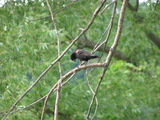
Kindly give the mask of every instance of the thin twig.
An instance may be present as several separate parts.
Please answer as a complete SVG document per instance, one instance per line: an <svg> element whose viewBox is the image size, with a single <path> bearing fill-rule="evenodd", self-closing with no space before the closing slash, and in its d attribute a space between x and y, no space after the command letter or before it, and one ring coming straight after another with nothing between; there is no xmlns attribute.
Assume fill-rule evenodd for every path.
<svg viewBox="0 0 160 120"><path fill-rule="evenodd" d="M115 2L119 1L117 0L115 0L106 5L104 9L102 10L101 15L102 15L107 8L112 4Z"/></svg>
<svg viewBox="0 0 160 120"><path fill-rule="evenodd" d="M98 47L99 49L100 45L99 47L97 46L101 43L100 42L103 38L107 32L109 28L110 25L108 25L108 26L105 30L101 37L94 47L93 50L92 54L93 53L97 50L96 48ZM95 51L95 49L96 49L96 50Z"/></svg>
<svg viewBox="0 0 160 120"><path fill-rule="evenodd" d="M67 8L79 0L74 0L74 1L62 8L56 11L53 15L55 15L60 12ZM32 20L29 20L29 22L40 20L48 18L52 17L50 16L52 15L45 17L44 18L40 18Z"/></svg>
<svg viewBox="0 0 160 120"><path fill-rule="evenodd" d="M69 80L73 77L75 77L73 76L77 73L73 73L67 80L63 82L61 86L65 85L68 81L69 83Z"/></svg>
<svg viewBox="0 0 160 120"><path fill-rule="evenodd" d="M107 44L109 39L109 35L110 36L113 25L113 23L116 11L117 2L115 2L114 5L112 13L111 19L107 28L102 35L101 38L105 35L103 34L106 34L107 30L108 32L106 38L101 44L97 43L100 41L98 41L94 48L92 53L96 53L94 52L97 51L104 43L105 45L102 52L101 56L98 60L97 62L99 62L100 61L102 57ZM93 69L89 72L91 72L95 69L93 67Z"/></svg>
<svg viewBox="0 0 160 120"><path fill-rule="evenodd" d="M44 96L34 102L23 108L21 108L11 112L9 113L14 113L22 110L27 109L27 108L32 106L45 98L47 95Z"/></svg>
<svg viewBox="0 0 160 120"><path fill-rule="evenodd" d="M88 69L86 69L86 77L88 85L93 95L95 94L95 93L91 86L90 82L88 78ZM96 107L93 115L91 119L92 120L93 120L97 112L98 106L98 101L97 97L95 97L96 103Z"/></svg>
<svg viewBox="0 0 160 120"><path fill-rule="evenodd" d="M58 58L60 55L60 40L57 27L56 23L53 12L50 5L48 0L46 0L47 4L48 7L51 15L52 22L55 28L57 39L58 53ZM59 60L58 65L59 69L60 77L62 76L62 72L60 62Z"/></svg>
<svg viewBox="0 0 160 120"><path fill-rule="evenodd" d="M42 108L41 120L44 120L44 115L45 111L44 107L45 109L47 104L48 98L49 93L48 95L47 93L46 100L45 98L43 109ZM55 84L54 85L52 88L52 90L50 94L55 90L58 84L58 82Z"/></svg>
<svg viewBox="0 0 160 120"><path fill-rule="evenodd" d="M73 0L71 3L60 9L54 13L54 15L62 11L73 4L79 0Z"/></svg>
<svg viewBox="0 0 160 120"><path fill-rule="evenodd" d="M122 27L124 16L125 11L128 0L123 0L123 3L121 9L119 18L117 31L115 37L114 41L112 45L108 55L106 59L106 63L105 61L106 64L101 77L96 88L95 93L92 97L89 107L88 112L86 118L86 120L89 120L89 118L91 111L92 106L96 96L101 83L105 74L107 69L108 69L109 64L113 55L114 50L115 50L117 45L120 38L121 33L122 31Z"/></svg>
<svg viewBox="0 0 160 120"><path fill-rule="evenodd" d="M63 55L63 53L67 52L70 48L80 37L82 35L87 31L93 22L100 10L104 4L104 2L107 0L105 0L102 2L101 3L94 12L93 16L89 22L87 26L79 35L79 36L76 37L75 40L72 41L72 42L66 49L62 54L60 57L64 56ZM52 90L55 88L53 87L54 88L50 90L50 91L47 96L44 102L44 104L42 112L41 120L45 119L44 118L44 113L46 106L48 100L52 92ZM64 78L62 76L62 78L60 80Z"/></svg>
<svg viewBox="0 0 160 120"><path fill-rule="evenodd" d="M56 22L54 18L54 16L50 5L48 0L46 0L47 4L48 7L51 15L52 21L56 31L57 40L58 52L58 58L60 55L60 40L57 27ZM58 88L56 98L55 104L54 115L54 120L57 120L58 118L58 109L60 96L61 86L61 81L59 81L58 84ZM58 61L58 65L59 69L60 77L62 76L62 73L60 61ZM43 115L45 111L43 111L42 113Z"/></svg>
<svg viewBox="0 0 160 120"><path fill-rule="evenodd" d="M149 17L145 22L144 26L146 27L146 26L149 22L152 18L153 20L153 16L155 13L153 12L155 12L158 5L159 0L157 0L154 8L151 15Z"/></svg>
<svg viewBox="0 0 160 120"><path fill-rule="evenodd" d="M93 50L93 54L96 50L97 52L97 49L103 45L103 44L107 42L108 39L113 25L113 21L115 16L116 4L113 8L113 10L110 22L108 26L105 30L101 37L97 43L94 47ZM107 32L108 31L109 31L107 36L108 36L106 40L101 44L99 45L100 42L103 38ZM116 2L115 1L115 3L116 3Z"/></svg>
<svg viewBox="0 0 160 120"><path fill-rule="evenodd" d="M94 99L96 98L96 95L98 91L100 85L103 79L102 75L100 79L97 86L96 87L95 93L93 94L89 107L88 112L86 118L86 120L89 120L90 115L92 106L93 106ZM105 73L104 75L105 72L103 70L103 74L102 74L104 77Z"/></svg>
<svg viewBox="0 0 160 120"><path fill-rule="evenodd" d="M99 49L104 43L106 47L106 45L110 36L113 25L114 17L115 17L116 7L117 3L115 2L112 14L110 22L106 30L107 30L108 30L108 34L107 33L106 39L93 50L93 53ZM107 31L104 31L106 32L107 32ZM105 49L105 47L103 48ZM101 54L101 56L102 56L102 55Z"/></svg>
<svg viewBox="0 0 160 120"><path fill-rule="evenodd" d="M58 109L60 97L61 85L61 79L58 83L58 89L57 87L58 90L57 91L55 105L54 116L54 120L57 120L58 118Z"/></svg>
<svg viewBox="0 0 160 120"><path fill-rule="evenodd" d="M103 43L104 45L105 43L105 45L102 52L101 56L103 56L104 51L107 45L111 32L112 29L115 16L117 4L117 2L115 2L114 5L111 18L109 25L108 33L107 34L106 38ZM94 50L97 50L97 48L101 47L99 46Z"/></svg>
<svg viewBox="0 0 160 120"><path fill-rule="evenodd" d="M104 52L103 51L105 50L109 37L110 36L113 25L113 23L116 11L117 2L115 2L112 13L111 19L108 26L105 30L103 34L102 35L99 40L94 47L92 53L95 53L104 43L105 45L102 52L101 56L98 60L97 62L99 62L100 61L102 57ZM101 40L102 40L104 36L107 32L108 30L108 33L105 40L100 44L99 44ZM90 71L91 73L94 69L94 68Z"/></svg>

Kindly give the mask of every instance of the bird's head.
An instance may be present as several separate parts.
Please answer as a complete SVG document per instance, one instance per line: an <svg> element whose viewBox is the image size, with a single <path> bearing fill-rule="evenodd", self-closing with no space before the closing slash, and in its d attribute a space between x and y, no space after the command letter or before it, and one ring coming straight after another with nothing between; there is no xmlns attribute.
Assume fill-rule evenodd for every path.
<svg viewBox="0 0 160 120"><path fill-rule="evenodd" d="M75 61L77 57L76 58L76 54L77 53L73 52L70 57L71 60L74 61Z"/></svg>

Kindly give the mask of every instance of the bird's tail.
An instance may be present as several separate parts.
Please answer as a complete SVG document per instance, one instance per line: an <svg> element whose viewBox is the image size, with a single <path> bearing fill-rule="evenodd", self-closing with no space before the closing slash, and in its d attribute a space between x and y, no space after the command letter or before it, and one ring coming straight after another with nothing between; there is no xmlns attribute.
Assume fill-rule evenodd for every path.
<svg viewBox="0 0 160 120"><path fill-rule="evenodd" d="M95 56L91 56L91 58L100 58L100 56L94 55Z"/></svg>

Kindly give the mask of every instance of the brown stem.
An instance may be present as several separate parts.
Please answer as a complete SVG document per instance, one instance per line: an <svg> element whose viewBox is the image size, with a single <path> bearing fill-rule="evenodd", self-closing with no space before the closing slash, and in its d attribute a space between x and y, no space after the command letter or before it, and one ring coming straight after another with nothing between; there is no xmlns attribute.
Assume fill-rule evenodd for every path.
<svg viewBox="0 0 160 120"><path fill-rule="evenodd" d="M132 11L137 12L138 10L139 4L139 0L136 0L136 5L133 7L128 1L128 6L127 7Z"/></svg>
<svg viewBox="0 0 160 120"><path fill-rule="evenodd" d="M158 37L152 32L148 30L146 31L145 31L148 38L157 45L160 50L160 38Z"/></svg>

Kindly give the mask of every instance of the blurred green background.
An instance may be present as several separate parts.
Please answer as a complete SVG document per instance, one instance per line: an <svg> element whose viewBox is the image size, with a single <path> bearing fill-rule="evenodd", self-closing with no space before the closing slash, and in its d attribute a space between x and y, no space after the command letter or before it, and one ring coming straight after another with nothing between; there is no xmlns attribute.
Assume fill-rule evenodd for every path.
<svg viewBox="0 0 160 120"><path fill-rule="evenodd" d="M128 7L126 10L125 19L123 25L123 30L117 49L136 64L131 63L113 58L108 70L101 85L97 96L99 104L96 116L95 116L94 120L160 120L160 47L153 42L154 36L160 41L160 4L149 0L146 2L140 3L137 11L132 10ZM45 17L50 15L46 2L43 0L24 0L26 1L19 0L15 1L10 1L0 8L0 118L8 111L11 106L39 76L57 57L57 43L56 32L50 18L43 19L30 22L32 20ZM81 71L74 76L62 89L60 100L59 113L59 120L81 120L85 119L92 95L87 84L85 71ZM55 15L57 26L61 41L61 51L63 51L80 32L79 28L84 28L90 20L94 11L101 1L93 0L79 0L71 6ZM28 105L48 93L48 92L54 84L59 78L58 64L56 64L24 98L17 106L16 108L21 108ZM108 25L111 16L113 5L111 5L103 15L98 15L91 28L87 31L86 36L95 42L97 42ZM40 119L43 102L42 101L37 104L22 111L11 114L6 118L9 120L36 120ZM78 65L78 61L73 63L70 59L70 55L77 47L77 42L65 55L60 61L62 66L63 75ZM47 105L47 110L44 119L49 120L53 119L53 115L55 98L55 92L51 97ZM97 85L99 79L102 72L102 68L98 68L89 74L89 79L93 88ZM53 1L49 1L54 12L55 12L72 2L70 0L57 0ZM109 47L112 43L115 35L119 13L122 2L119 0L117 7L115 20L110 38L108 44ZM107 54L104 54L101 61L102 62L106 59ZM130 0L130 4L134 6L136 1ZM95 102L91 114L93 115L95 107ZM84 48L90 51L92 49ZM112 1L107 1L107 3ZM101 52L96 53L100 54Z"/></svg>

